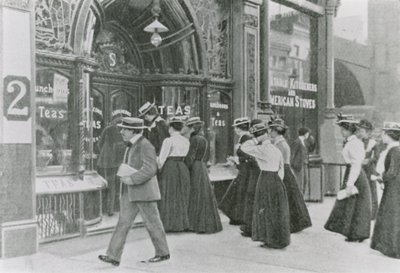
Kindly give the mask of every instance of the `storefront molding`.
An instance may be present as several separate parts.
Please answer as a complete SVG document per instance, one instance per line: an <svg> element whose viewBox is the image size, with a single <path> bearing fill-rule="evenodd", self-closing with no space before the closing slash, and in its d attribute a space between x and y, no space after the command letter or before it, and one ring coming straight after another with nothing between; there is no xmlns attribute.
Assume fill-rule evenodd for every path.
<svg viewBox="0 0 400 273"><path fill-rule="evenodd" d="M295 9L308 14L312 16L321 16L325 15L325 8L317 4L315 4L309 1L303 0L272 0L275 2Z"/></svg>
<svg viewBox="0 0 400 273"><path fill-rule="evenodd" d="M19 10L29 11L31 7L31 6L34 1L28 0L2 0L4 1L0 2L0 6L8 7L12 8L21 9Z"/></svg>

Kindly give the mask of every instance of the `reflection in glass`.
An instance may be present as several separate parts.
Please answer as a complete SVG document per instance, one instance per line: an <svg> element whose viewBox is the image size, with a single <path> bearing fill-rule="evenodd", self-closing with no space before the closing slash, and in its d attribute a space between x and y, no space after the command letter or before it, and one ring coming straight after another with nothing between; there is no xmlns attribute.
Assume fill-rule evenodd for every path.
<svg viewBox="0 0 400 273"><path fill-rule="evenodd" d="M270 38L270 99L275 111L283 118L290 128L287 134L288 140L294 140L297 136L297 130L301 127L310 127L314 135L317 131L317 79L316 38L317 28L316 19L296 10L274 2L269 2Z"/></svg>
<svg viewBox="0 0 400 273"><path fill-rule="evenodd" d="M36 84L35 90L36 94L36 140L37 152L36 156L38 173L49 172L61 173L71 171L71 159L72 155L71 136L71 126L68 121L71 120L72 106L72 94L70 87L71 83L68 77L60 73L47 69L37 71Z"/></svg>

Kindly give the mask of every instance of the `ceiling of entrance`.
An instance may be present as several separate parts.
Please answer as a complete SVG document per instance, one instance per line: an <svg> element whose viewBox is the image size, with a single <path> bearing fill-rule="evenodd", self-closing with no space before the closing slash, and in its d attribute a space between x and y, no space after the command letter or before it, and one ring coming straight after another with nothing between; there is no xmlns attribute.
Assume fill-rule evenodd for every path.
<svg viewBox="0 0 400 273"><path fill-rule="evenodd" d="M151 10L152 6L152 0L103 0L101 5L105 15L103 29L120 37L134 53L132 55L137 55L139 59L137 66L139 70L150 72L163 73L196 73L201 70L201 65L200 58L197 47L199 37L196 34L195 28L190 13L184 5L182 0L162 0L159 21L168 27L169 31L165 33L160 34L163 39L162 44L157 48L150 43L151 33L144 32L144 28L154 20ZM97 42L102 43L109 35L104 31L97 36Z"/></svg>

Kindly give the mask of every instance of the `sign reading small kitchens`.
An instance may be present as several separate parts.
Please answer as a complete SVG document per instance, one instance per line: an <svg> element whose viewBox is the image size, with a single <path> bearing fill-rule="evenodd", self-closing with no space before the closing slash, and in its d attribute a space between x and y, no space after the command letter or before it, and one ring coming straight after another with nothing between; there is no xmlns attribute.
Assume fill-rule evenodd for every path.
<svg viewBox="0 0 400 273"><path fill-rule="evenodd" d="M316 100L315 95L317 92L317 84L308 83L296 80L292 78L286 79L278 78L273 76L271 87L271 101L272 105L290 107L308 109L316 109Z"/></svg>

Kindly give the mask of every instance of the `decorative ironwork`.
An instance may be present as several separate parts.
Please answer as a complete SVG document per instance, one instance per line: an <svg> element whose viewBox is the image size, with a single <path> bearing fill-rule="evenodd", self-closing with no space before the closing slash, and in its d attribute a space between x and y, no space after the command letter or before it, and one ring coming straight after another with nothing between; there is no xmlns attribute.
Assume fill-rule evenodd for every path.
<svg viewBox="0 0 400 273"><path fill-rule="evenodd" d="M244 23L249 26L251 26L257 28L258 26L258 17L254 15L250 14L244 14Z"/></svg>
<svg viewBox="0 0 400 273"><path fill-rule="evenodd" d="M78 0L36 0L35 6L36 46L39 49L68 53L72 52L72 48L70 45L70 39L72 23L77 9Z"/></svg>
<svg viewBox="0 0 400 273"><path fill-rule="evenodd" d="M255 101L256 103L256 61L255 57L256 39L255 35L247 32L246 36L247 48L247 53L246 51L247 57L246 67L247 81L247 91L246 89L247 97L247 104L248 114L249 116L253 116L251 112L249 111L254 111L256 108Z"/></svg>
<svg viewBox="0 0 400 273"><path fill-rule="evenodd" d="M203 32L203 37L206 47L209 73L212 77L221 78L229 78L231 74L229 70L229 43L230 39L229 35L230 23L230 11L231 9L230 5L231 1L223 0L191 0L191 2L195 11L199 25Z"/></svg>
<svg viewBox="0 0 400 273"><path fill-rule="evenodd" d="M93 54L96 60L100 65L99 71L111 73L119 73L131 75L139 75L140 71L134 63L133 65L133 60L126 44L126 43L109 31L105 30L100 36L96 42L95 52Z"/></svg>
<svg viewBox="0 0 400 273"><path fill-rule="evenodd" d="M39 239L43 240L55 237L60 237L79 233L80 210L79 197L79 193L62 193L64 194L48 195L39 195L37 198L37 207L36 212L39 229Z"/></svg>

